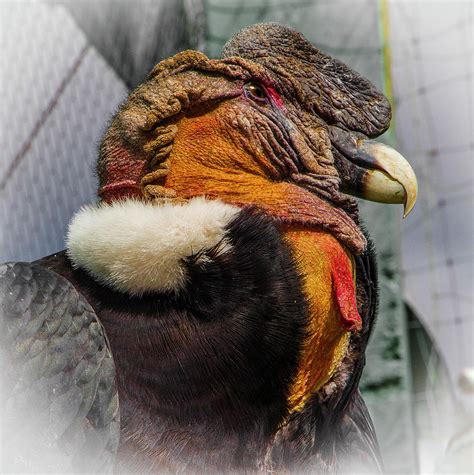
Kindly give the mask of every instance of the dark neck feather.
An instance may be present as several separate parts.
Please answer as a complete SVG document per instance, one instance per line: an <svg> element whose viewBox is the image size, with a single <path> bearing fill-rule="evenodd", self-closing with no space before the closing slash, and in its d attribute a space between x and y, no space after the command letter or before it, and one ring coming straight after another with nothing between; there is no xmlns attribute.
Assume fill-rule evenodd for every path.
<svg viewBox="0 0 474 475"><path fill-rule="evenodd" d="M219 272L233 272L230 264L217 269L212 282L199 275L199 270L190 271L193 282L199 282L198 286L190 286L179 296L166 295L135 298L115 292L98 284L80 270L72 270L64 255L60 264L49 263L48 267L67 277L89 301L105 328L116 364L121 416L121 459L134 459L131 468L140 467L141 459L148 460L149 465L141 467L147 472L153 464L174 461L187 460L186 468L196 468L193 461L212 467L256 467L257 460L261 460L274 432L287 415L287 392L297 364L305 312L299 292L299 281L286 258L283 265L291 269L280 280L273 282L264 268L245 265L252 273L243 280L236 274L222 276ZM288 291L295 298L287 299ZM274 267L276 253L272 251Z"/></svg>

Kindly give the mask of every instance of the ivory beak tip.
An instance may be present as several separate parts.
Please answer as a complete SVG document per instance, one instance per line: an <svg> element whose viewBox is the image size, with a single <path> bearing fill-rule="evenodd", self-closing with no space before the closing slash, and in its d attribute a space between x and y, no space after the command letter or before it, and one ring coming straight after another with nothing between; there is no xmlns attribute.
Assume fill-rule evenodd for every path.
<svg viewBox="0 0 474 475"><path fill-rule="evenodd" d="M415 173L409 163L402 155L392 148L386 145L372 141L367 141L360 146L371 158L376 169L366 171L370 179L366 181L367 186L366 193L370 196L375 196L377 201L388 203L403 203L404 207L403 218L406 218L412 210L416 202L418 190L417 179ZM380 178L382 173L384 180ZM402 200L400 194L404 195Z"/></svg>

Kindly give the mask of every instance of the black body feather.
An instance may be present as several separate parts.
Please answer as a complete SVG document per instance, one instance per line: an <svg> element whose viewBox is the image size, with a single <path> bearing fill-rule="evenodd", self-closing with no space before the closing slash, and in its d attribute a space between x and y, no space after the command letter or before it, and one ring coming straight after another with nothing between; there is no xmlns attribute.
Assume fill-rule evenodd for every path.
<svg viewBox="0 0 474 475"><path fill-rule="evenodd" d="M185 289L176 294L158 294L132 298L97 283L82 270L73 269L64 252L42 259L33 267L62 281L67 279L90 305L105 328L115 362L121 415L121 437L117 468L142 472L177 473L288 470L334 470L344 466L345 460L368 461L367 467L380 468L377 443L369 416L357 388L364 361L364 351L373 321L376 303L376 284L371 250L356 259L358 276L358 304L364 323L363 331L352 339L350 354L332 380L316 394L301 412L288 415L287 392L297 367L300 348L304 339L308 316L301 279L291 252L273 219L248 209L240 212L227 228L226 239L231 247L223 250L223 242L212 249L199 252L187 260L188 282Z"/></svg>

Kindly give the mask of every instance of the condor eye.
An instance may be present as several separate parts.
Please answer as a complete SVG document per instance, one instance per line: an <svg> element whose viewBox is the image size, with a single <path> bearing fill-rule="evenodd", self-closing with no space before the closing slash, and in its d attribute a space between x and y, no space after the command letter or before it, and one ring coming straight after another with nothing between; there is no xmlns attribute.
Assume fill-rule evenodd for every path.
<svg viewBox="0 0 474 475"><path fill-rule="evenodd" d="M256 101L261 102L266 102L267 100L267 93L265 88L261 85L254 82L251 82L244 85L244 89L246 96Z"/></svg>

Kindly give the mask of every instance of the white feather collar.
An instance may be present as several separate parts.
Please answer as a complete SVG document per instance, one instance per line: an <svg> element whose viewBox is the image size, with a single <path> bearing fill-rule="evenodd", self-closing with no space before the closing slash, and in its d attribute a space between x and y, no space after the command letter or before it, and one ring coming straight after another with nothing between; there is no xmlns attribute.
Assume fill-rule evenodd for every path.
<svg viewBox="0 0 474 475"><path fill-rule="evenodd" d="M186 284L187 277L183 259L199 252L213 247L225 238L226 227L241 209L218 201L195 198L184 204L164 204L160 205L133 200L118 201L111 204L97 204L83 207L73 218L69 226L67 239L68 255L74 266L85 270L97 280L115 289L136 295L152 292L177 291ZM226 250L224 245L222 252Z"/></svg>

